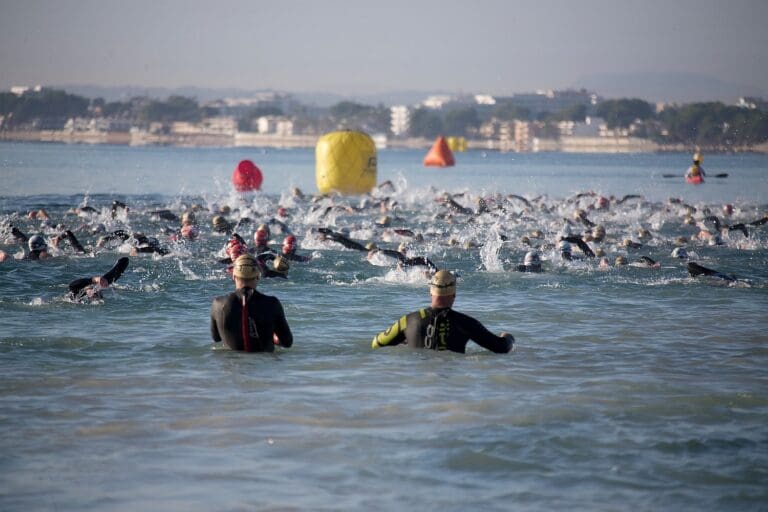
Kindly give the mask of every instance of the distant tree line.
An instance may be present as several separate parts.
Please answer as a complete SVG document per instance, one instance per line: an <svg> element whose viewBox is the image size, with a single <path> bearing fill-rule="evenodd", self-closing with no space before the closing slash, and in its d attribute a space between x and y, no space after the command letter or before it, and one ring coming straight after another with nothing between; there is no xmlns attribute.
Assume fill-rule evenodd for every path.
<svg viewBox="0 0 768 512"><path fill-rule="evenodd" d="M664 143L720 147L744 147L768 141L768 112L758 109L747 109L716 102L667 107L657 114L654 106L643 99L608 99L595 106L576 103L558 112L540 112L535 114L511 100L500 101L489 110L466 106L441 109L416 108L411 114L409 136L433 138L439 135L476 137L481 124L491 118L501 121L535 121L543 127L541 133L545 136L556 136L558 121L583 121L588 114L602 118L610 129L627 129L635 136L649 138ZM53 89L17 95L9 92L0 92L0 113L3 129L48 128L61 128L68 119L74 117L107 117L131 122L139 125L156 122L167 124L176 121L196 122L219 114L218 109L201 105L194 99L181 96L171 96L164 100L136 97L126 101L107 102L102 98L90 99ZM294 121L306 132L320 133L337 129L356 129L371 133L390 133L390 109L383 105L370 106L350 101L342 101L332 106L320 116L300 116ZM242 131L253 131L258 117L285 115L279 107L265 105L251 109L237 120Z"/></svg>

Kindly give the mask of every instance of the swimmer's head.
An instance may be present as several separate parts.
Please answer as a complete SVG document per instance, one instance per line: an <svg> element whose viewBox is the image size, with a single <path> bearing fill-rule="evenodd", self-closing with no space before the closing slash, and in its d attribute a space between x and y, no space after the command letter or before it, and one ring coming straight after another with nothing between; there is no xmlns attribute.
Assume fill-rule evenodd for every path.
<svg viewBox="0 0 768 512"><path fill-rule="evenodd" d="M233 269L233 273L234 277L244 280L258 280L260 276L260 272L255 258L249 254L242 254L235 261Z"/></svg>
<svg viewBox="0 0 768 512"><path fill-rule="evenodd" d="M199 234L198 228L193 224L186 224L181 228L181 233L182 237L192 240L197 238Z"/></svg>
<svg viewBox="0 0 768 512"><path fill-rule="evenodd" d="M376 220L376 224L383 227L389 226L391 223L391 219L390 217L385 215Z"/></svg>
<svg viewBox="0 0 768 512"><path fill-rule="evenodd" d="M541 261L539 253L536 251L528 251L524 257L524 266L531 266L540 265Z"/></svg>
<svg viewBox="0 0 768 512"><path fill-rule="evenodd" d="M456 280L454 275L450 272L446 270L440 270L434 274L429 283L430 294L434 296L451 296L456 294Z"/></svg>
<svg viewBox="0 0 768 512"><path fill-rule="evenodd" d="M182 215L181 220L182 224L186 225L190 224L194 224L196 219L194 213L190 212L186 212Z"/></svg>
<svg viewBox="0 0 768 512"><path fill-rule="evenodd" d="M224 217L220 215L215 215L212 220L213 229L220 232L225 231L227 227L227 223Z"/></svg>
<svg viewBox="0 0 768 512"><path fill-rule="evenodd" d="M671 253L672 257L682 259L687 259L688 255L687 250L683 247L677 247Z"/></svg>
<svg viewBox="0 0 768 512"><path fill-rule="evenodd" d="M296 237L293 235L289 235L284 238L283 244L283 248L289 250L289 251L294 249L296 245Z"/></svg>
<svg viewBox="0 0 768 512"><path fill-rule="evenodd" d="M272 266L273 270L279 273L283 274L287 273L290 267L288 260L278 255L272 261Z"/></svg>
<svg viewBox="0 0 768 512"><path fill-rule="evenodd" d="M733 214L733 205L729 204L724 204L722 210L723 208L723 214L729 216Z"/></svg>
<svg viewBox="0 0 768 512"><path fill-rule="evenodd" d="M285 218L287 215L287 209L284 207L279 207L277 211L277 215L282 218Z"/></svg>
<svg viewBox="0 0 768 512"><path fill-rule="evenodd" d="M626 257L622 255L620 255L615 258L615 266L623 266L628 264L628 261Z"/></svg>
<svg viewBox="0 0 768 512"><path fill-rule="evenodd" d="M47 249L47 245L44 238L40 235L34 235L28 239L28 246L31 251L41 251Z"/></svg>
<svg viewBox="0 0 768 512"><path fill-rule="evenodd" d="M408 245L404 242L403 242L399 244L398 248L398 252L403 253L401 254L406 254L408 249Z"/></svg>
<svg viewBox="0 0 768 512"><path fill-rule="evenodd" d="M595 226L594 226L591 233L594 240L597 241L601 241L605 238L606 234L606 231L603 225L597 225Z"/></svg>
<svg viewBox="0 0 768 512"><path fill-rule="evenodd" d="M699 152L697 152L693 155L692 160L693 158L693 163L697 164L701 164L703 162L703 158Z"/></svg>
<svg viewBox="0 0 768 512"><path fill-rule="evenodd" d="M236 260L238 256L247 252L247 249L238 239L234 238L228 241L225 249L225 253L229 256L232 261Z"/></svg>
<svg viewBox="0 0 768 512"><path fill-rule="evenodd" d="M372 242L368 242L365 246L365 249L369 251L371 251L377 249L377 248L376 244Z"/></svg>
<svg viewBox="0 0 768 512"><path fill-rule="evenodd" d="M605 197L603 196L599 196L597 200L595 205L597 209L604 209L608 208L609 204L609 200Z"/></svg>
<svg viewBox="0 0 768 512"><path fill-rule="evenodd" d="M601 257L605 256L605 250L601 247L597 247L594 252L596 257Z"/></svg>
<svg viewBox="0 0 768 512"><path fill-rule="evenodd" d="M267 231L265 230L258 229L254 234L254 242L258 245L263 245L267 243L268 241L269 235Z"/></svg>
<svg viewBox="0 0 768 512"><path fill-rule="evenodd" d="M558 243L558 249L561 254L566 254L570 255L572 253L572 249L571 245L568 241L562 240Z"/></svg>
<svg viewBox="0 0 768 512"><path fill-rule="evenodd" d="M653 237L649 230L645 228L642 228L638 230L637 235L640 240L647 240Z"/></svg>

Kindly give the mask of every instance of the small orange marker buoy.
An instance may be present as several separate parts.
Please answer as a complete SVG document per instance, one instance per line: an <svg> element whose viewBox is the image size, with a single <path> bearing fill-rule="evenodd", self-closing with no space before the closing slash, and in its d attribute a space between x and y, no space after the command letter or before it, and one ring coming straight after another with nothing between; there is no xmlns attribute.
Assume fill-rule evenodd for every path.
<svg viewBox="0 0 768 512"><path fill-rule="evenodd" d="M454 166L455 162L453 154L446 141L445 137L439 136L432 147L425 157L424 160L424 166L432 166L441 167Z"/></svg>

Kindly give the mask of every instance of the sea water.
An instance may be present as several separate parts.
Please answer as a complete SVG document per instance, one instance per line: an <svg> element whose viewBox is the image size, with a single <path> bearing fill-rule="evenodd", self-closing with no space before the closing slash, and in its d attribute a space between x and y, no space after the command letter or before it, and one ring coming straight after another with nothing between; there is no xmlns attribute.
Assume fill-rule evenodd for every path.
<svg viewBox="0 0 768 512"><path fill-rule="evenodd" d="M469 342L467 355L390 347L371 351L371 338L403 314L429 304L424 276L369 264L362 253L312 239L312 226L351 227L353 238L395 248L370 211L323 216L289 194L292 187L315 192L313 150L168 148L1 143L0 148L0 247L12 255L20 251L8 235L11 223L31 234L44 228L24 214L44 207L54 220L71 228L97 221L158 236L170 255L133 257L123 277L94 304L75 304L64 299L69 280L103 273L122 253L114 247L81 257L66 253L41 263L9 259L0 265L0 510L562 510L765 510L768 506L768 315L768 225L752 228L748 239L734 233L722 247L690 243L698 262L741 277L736 285L689 278L684 263L669 257L671 238L695 233L682 225L669 197L718 215L724 202L737 208L733 222L759 219L768 211L768 158L755 155L704 155L708 181L696 188L664 174L683 174L691 155L600 155L459 153L454 169L423 168L421 151L383 150L378 153L379 180L395 184L395 225L428 235L411 249L460 274L456 308L475 317L494 332L509 330L517 340L513 353L497 356ZM293 265L286 280L264 280L258 288L281 299L296 340L292 348L269 354L243 354L216 347L209 339L210 300L233 287L216 258L227 237L210 232L210 216L201 212L201 239L190 243L174 242L159 230L172 223L152 220L140 213L165 207L179 213L193 205L230 204L268 220L279 203L289 208L302 253L314 255L310 263ZM600 271L592 261L565 262L543 244L546 273L533 275L509 271L523 257L519 237L538 227L552 238L559 216L568 218L586 190L607 196L642 195L644 203L588 215L629 236L641 225L658 237L628 258L646 254L661 262L661 268L623 267ZM472 197L514 194L533 200L541 195L557 210L545 214L511 212L508 222L436 216L445 190L468 208ZM242 197L232 192L229 177L237 161L251 158L264 173L263 192ZM127 203L135 212L114 220L106 213L114 199ZM66 214L71 208L88 204L102 211L96 219ZM77 236L90 248L96 239L83 230ZM336 200L357 208L361 198Z"/></svg>

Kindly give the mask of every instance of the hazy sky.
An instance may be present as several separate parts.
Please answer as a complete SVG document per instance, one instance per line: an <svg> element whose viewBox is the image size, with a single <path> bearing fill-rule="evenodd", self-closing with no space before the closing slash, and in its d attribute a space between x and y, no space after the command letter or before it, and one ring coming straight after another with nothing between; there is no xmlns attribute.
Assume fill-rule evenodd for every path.
<svg viewBox="0 0 768 512"><path fill-rule="evenodd" d="M22 84L236 87L350 93L413 89L482 92L498 94L571 86L583 77L598 73L651 72L693 72L768 90L768 0L589 0L459 1L289 1L221 0L217 1L109 0L0 0L0 87Z"/></svg>

